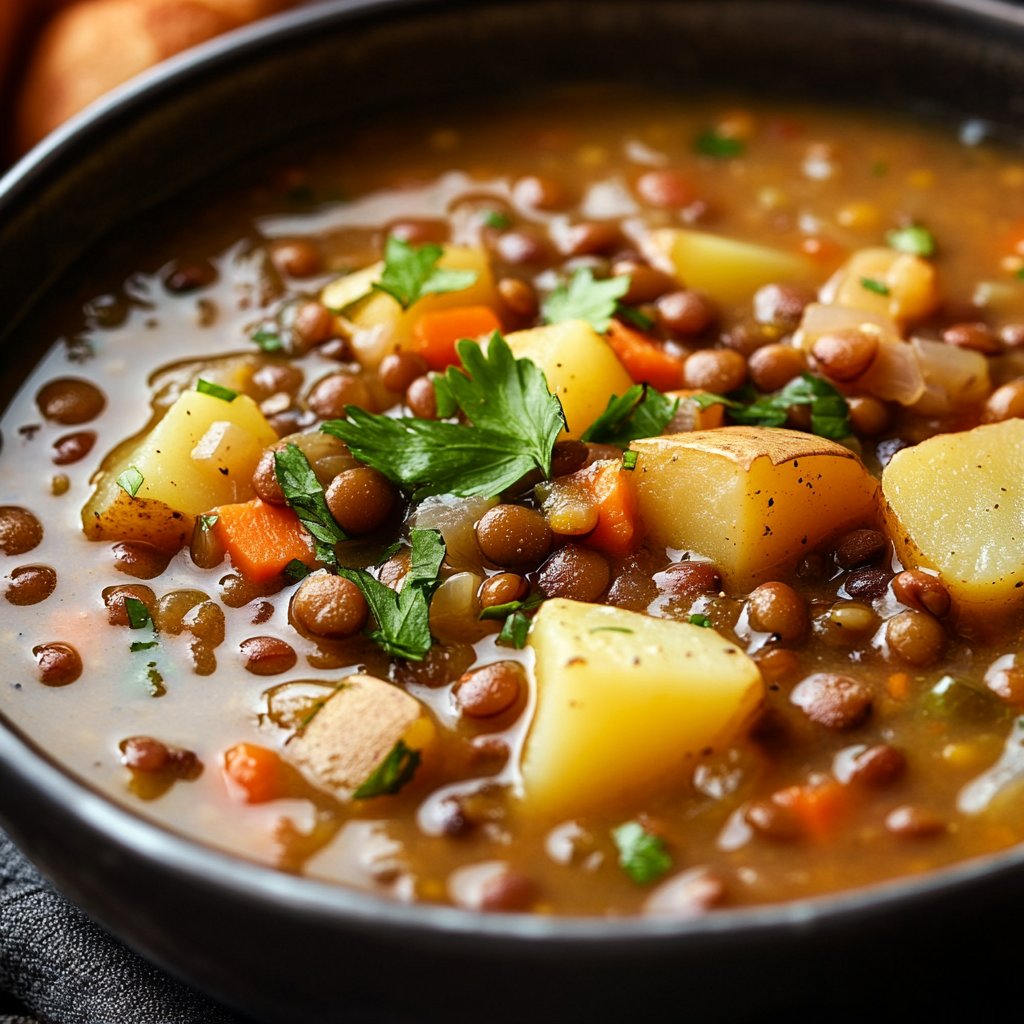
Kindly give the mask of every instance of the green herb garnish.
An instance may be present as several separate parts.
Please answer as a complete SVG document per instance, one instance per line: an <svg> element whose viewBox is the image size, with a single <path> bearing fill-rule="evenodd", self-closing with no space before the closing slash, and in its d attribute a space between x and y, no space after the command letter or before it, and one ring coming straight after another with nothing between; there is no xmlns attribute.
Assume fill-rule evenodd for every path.
<svg viewBox="0 0 1024 1024"><path fill-rule="evenodd" d="M912 225L907 227L891 230L886 234L886 242L889 247L901 252L924 257L930 257L935 254L936 246L934 237L928 229L919 225Z"/></svg>
<svg viewBox="0 0 1024 1024"><path fill-rule="evenodd" d="M458 405L444 375L434 372L431 377L435 393L436 413L438 419L448 419L456 415L458 409Z"/></svg>
<svg viewBox="0 0 1024 1024"><path fill-rule="evenodd" d="M699 134L694 143L694 149L698 154L718 159L731 159L739 157L745 153L746 147L742 140L710 130Z"/></svg>
<svg viewBox="0 0 1024 1024"><path fill-rule="evenodd" d="M287 563L282 571L283 575L292 580L297 582L302 580L312 572L312 568L305 563L298 559L292 559Z"/></svg>
<svg viewBox="0 0 1024 1024"><path fill-rule="evenodd" d="M689 618L689 623L704 628L710 628L712 625L711 619L705 614L691 614Z"/></svg>
<svg viewBox="0 0 1024 1024"><path fill-rule="evenodd" d="M403 786L411 780L421 760L421 753L408 747L400 739L380 764L353 794L353 799L368 799L397 793Z"/></svg>
<svg viewBox="0 0 1024 1024"><path fill-rule="evenodd" d="M1014 276L1018 279L1024 280L1024 267L1019 267L1016 271Z"/></svg>
<svg viewBox="0 0 1024 1024"><path fill-rule="evenodd" d="M650 331L655 325L655 320L635 307L624 304L621 302L616 302L616 317L629 323L643 331Z"/></svg>
<svg viewBox="0 0 1024 1024"><path fill-rule="evenodd" d="M144 482L144 476L138 468L132 465L117 476L116 482L130 497L134 498Z"/></svg>
<svg viewBox="0 0 1024 1024"><path fill-rule="evenodd" d="M704 393L694 395L693 399L701 410L718 403L724 405L732 421L740 424L773 427L781 427L787 420L789 407L793 405L809 405L811 410L811 429L815 435L838 440L850 435L849 408L845 399L833 386L823 379L804 373L775 394L758 397L751 391L736 393L736 398Z"/></svg>
<svg viewBox="0 0 1024 1024"><path fill-rule="evenodd" d="M498 230L504 230L510 226L511 220L507 214L499 210L492 209L485 212L482 217L482 221L484 225L490 228Z"/></svg>
<svg viewBox="0 0 1024 1024"><path fill-rule="evenodd" d="M632 440L660 435L676 414L680 399L671 399L648 385L632 385L622 396L613 396L602 413L582 436L582 441L615 445L626 449Z"/></svg>
<svg viewBox="0 0 1024 1024"><path fill-rule="evenodd" d="M569 282L558 286L542 305L542 316L547 323L557 323L570 320L585 320L598 332L607 331L612 317L618 312L619 301L628 291L631 283L628 275L617 276L603 280L595 280L591 268L586 267L576 270Z"/></svg>
<svg viewBox="0 0 1024 1024"><path fill-rule="evenodd" d="M303 452L294 444L289 443L284 449L274 453L275 473L288 505L295 511L299 519L314 539L315 557L326 565L333 567L338 563L332 546L348 538L333 518L327 505L323 489Z"/></svg>
<svg viewBox="0 0 1024 1024"><path fill-rule="evenodd" d="M200 527L203 532L209 532L217 522L220 517L216 514L203 514L198 517Z"/></svg>
<svg viewBox="0 0 1024 1024"><path fill-rule="evenodd" d="M423 661L434 641L429 628L429 600L439 584L438 574L445 554L445 545L438 531L412 529L410 536L412 549L410 570L400 591L396 592L380 582L366 570L338 567L338 574L354 583L362 592L376 621L376 628L367 635L388 654L409 660Z"/></svg>
<svg viewBox="0 0 1024 1024"><path fill-rule="evenodd" d="M633 634L634 630L625 627L607 626L594 627L589 631L590 633L609 632L628 634Z"/></svg>
<svg viewBox="0 0 1024 1024"><path fill-rule="evenodd" d="M635 470L638 460L638 452L631 450L623 451L622 465L624 470L631 472Z"/></svg>
<svg viewBox="0 0 1024 1024"><path fill-rule="evenodd" d="M284 346L280 336L277 332L260 328L251 335L251 339L263 352L275 352L283 350Z"/></svg>
<svg viewBox="0 0 1024 1024"><path fill-rule="evenodd" d="M515 610L506 619L496 641L500 645L520 649L525 647L530 627L530 618L521 610Z"/></svg>
<svg viewBox="0 0 1024 1024"><path fill-rule="evenodd" d="M542 371L529 359L516 359L501 334L493 335L485 352L479 344L464 339L456 345L465 372L449 366L444 377L444 387L470 423L451 423L371 414L353 406L346 407L347 419L324 422L320 429L346 443L355 459L378 470L419 499L434 494L494 497L536 468L546 476L550 473L552 448L565 423L560 403L549 392Z"/></svg>
<svg viewBox="0 0 1024 1024"><path fill-rule="evenodd" d="M372 285L373 289L384 292L394 298L406 310L425 295L465 290L477 281L476 271L443 269L437 266L444 252L440 245L430 243L417 247L391 235L386 242L384 267L380 280Z"/></svg>
<svg viewBox="0 0 1024 1024"><path fill-rule="evenodd" d="M238 397L238 392L231 389L207 380L201 378L196 381L195 391L223 400L230 403Z"/></svg>
<svg viewBox="0 0 1024 1024"><path fill-rule="evenodd" d="M619 826L612 831L612 836L619 853L619 864L628 876L639 885L650 884L668 872L672 866L672 860L663 839L648 832L639 822L631 821Z"/></svg>
<svg viewBox="0 0 1024 1024"><path fill-rule="evenodd" d="M129 596L124 598L124 608L130 629L139 629L154 625L150 613L145 603L134 597Z"/></svg>
<svg viewBox="0 0 1024 1024"><path fill-rule="evenodd" d="M874 294L885 297L890 295L890 289L884 282L874 278L863 276L860 279L861 286L866 290Z"/></svg>

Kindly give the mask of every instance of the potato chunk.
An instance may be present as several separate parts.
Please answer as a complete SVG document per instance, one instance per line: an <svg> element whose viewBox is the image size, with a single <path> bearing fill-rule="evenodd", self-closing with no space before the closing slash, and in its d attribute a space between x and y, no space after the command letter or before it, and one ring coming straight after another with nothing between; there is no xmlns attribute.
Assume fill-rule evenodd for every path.
<svg viewBox="0 0 1024 1024"><path fill-rule="evenodd" d="M512 333L507 340L516 358L529 358L543 370L550 390L561 401L568 425L561 437L578 439L602 413L612 395L621 395L634 383L606 340L584 321L568 321Z"/></svg>
<svg viewBox="0 0 1024 1024"><path fill-rule="evenodd" d="M350 799L377 770L401 741L409 750L422 753L434 739L435 727L424 705L394 685L370 675L358 674L346 677L339 687L287 746L290 759L315 784L331 792L340 799Z"/></svg>
<svg viewBox="0 0 1024 1024"><path fill-rule="evenodd" d="M745 588L793 568L803 555L828 538L848 528L870 522L875 516L876 483L853 452L836 443L801 432L780 429L738 426L634 441L630 446L640 454L632 478L641 518L654 542L711 558L730 586Z"/></svg>
<svg viewBox="0 0 1024 1024"><path fill-rule="evenodd" d="M764 694L758 667L738 648L710 629L615 608L555 598L544 603L533 621L529 642L536 655L537 706L525 747L522 768L525 806L530 812L553 816L575 814L686 781L688 761L708 748L728 743L748 720Z"/></svg>
<svg viewBox="0 0 1024 1024"><path fill-rule="evenodd" d="M936 569L963 613L975 618L998 618L1024 605L1024 420L1014 419L961 432L936 436L897 453L883 472L884 515L898 555L906 566Z"/></svg>
<svg viewBox="0 0 1024 1024"><path fill-rule="evenodd" d="M85 533L92 539L144 540L171 551L188 540L194 516L223 504L247 500L253 495L251 477L263 448L278 439L252 398L240 395L230 402L205 393L190 390L181 394L152 429L133 444L123 448L99 478L95 492L81 512ZM134 498L119 486L116 478L132 465L140 472L143 480Z"/></svg>
<svg viewBox="0 0 1024 1024"><path fill-rule="evenodd" d="M822 289L822 301L890 317L901 325L924 318L936 308L940 299L935 269L930 263L918 256L883 247L859 249L836 272Z"/></svg>
<svg viewBox="0 0 1024 1024"><path fill-rule="evenodd" d="M489 261L484 250L472 247L446 246L437 266L453 270L472 270L477 276L476 281L467 288L456 291L426 295L405 311L391 295L373 290L373 284L379 281L385 264L380 262L331 282L321 292L321 302L348 321L357 358L365 366L373 370L387 353L413 346L413 329L417 320L425 313L459 306L482 305L500 309Z"/></svg>
<svg viewBox="0 0 1024 1024"><path fill-rule="evenodd" d="M657 253L670 261L677 277L686 287L700 290L722 305L749 303L750 297L761 286L771 283L815 283L819 278L817 269L809 259L796 253L697 231L672 228L653 231L652 244Z"/></svg>

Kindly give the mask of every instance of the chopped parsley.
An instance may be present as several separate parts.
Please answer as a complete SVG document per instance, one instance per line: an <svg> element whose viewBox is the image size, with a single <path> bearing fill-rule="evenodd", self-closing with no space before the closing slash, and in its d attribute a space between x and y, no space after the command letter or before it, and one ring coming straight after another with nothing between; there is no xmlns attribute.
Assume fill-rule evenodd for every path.
<svg viewBox="0 0 1024 1024"><path fill-rule="evenodd" d="M496 641L500 645L520 649L525 647L530 627L530 620L523 610L515 610L506 619Z"/></svg>
<svg viewBox="0 0 1024 1024"><path fill-rule="evenodd" d="M144 481L144 476L136 466L132 465L117 476L116 482L130 497L135 498Z"/></svg>
<svg viewBox="0 0 1024 1024"><path fill-rule="evenodd" d="M628 450L623 452L622 465L624 470L631 472L635 470L638 460L638 452L632 450Z"/></svg>
<svg viewBox="0 0 1024 1024"><path fill-rule="evenodd" d="M471 270L454 270L437 267L444 251L440 245L430 243L416 247L394 236L389 236L386 243L384 267L380 280L372 285L373 289L384 292L394 298L406 310L425 295L445 293L464 290L477 282L477 273Z"/></svg>
<svg viewBox="0 0 1024 1024"><path fill-rule="evenodd" d="M734 398L707 393L696 394L693 399L702 410L717 403L725 406L733 423L781 428L787 420L789 407L793 405L809 405L811 413L811 431L816 435L835 440L847 437L850 433L849 407L844 397L824 379L805 373L774 394L757 397L751 389L735 393Z"/></svg>
<svg viewBox="0 0 1024 1024"><path fill-rule="evenodd" d="M374 771L353 793L353 799L368 799L397 793L403 786L411 780L421 760L421 753L410 748L400 739Z"/></svg>
<svg viewBox="0 0 1024 1024"><path fill-rule="evenodd" d="M616 316L620 319L628 322L642 331L651 331L655 325L655 320L637 308L627 305L621 302L617 302L616 307Z"/></svg>
<svg viewBox="0 0 1024 1024"><path fill-rule="evenodd" d="M860 279L861 286L866 290L874 294L885 297L890 295L890 290L888 285L884 282L872 277L862 276Z"/></svg>
<svg viewBox="0 0 1024 1024"><path fill-rule="evenodd" d="M300 581L310 574L312 570L310 566L298 559L292 559L287 563L282 571L283 575L296 582Z"/></svg>
<svg viewBox="0 0 1024 1024"><path fill-rule="evenodd" d="M499 210L492 209L484 212L482 219L482 223L487 227L498 230L502 230L507 228L511 225L511 220L507 214Z"/></svg>
<svg viewBox="0 0 1024 1024"><path fill-rule="evenodd" d="M697 613L690 615L688 622L691 624L705 628L710 628L712 625L711 619L706 615Z"/></svg>
<svg viewBox="0 0 1024 1024"><path fill-rule="evenodd" d="M712 130L708 130L698 135L694 143L694 149L698 154L718 159L732 159L742 156L746 150L745 143L741 140Z"/></svg>
<svg viewBox="0 0 1024 1024"><path fill-rule="evenodd" d="M672 859L664 842L661 838L649 832L637 821L630 821L615 828L611 833L619 854L619 864L627 875L639 885L647 885L657 880L672 868Z"/></svg>
<svg viewBox="0 0 1024 1024"><path fill-rule="evenodd" d="M680 399L671 399L648 385L634 384L621 396L613 396L604 411L582 436L583 441L627 447L632 440L660 435L676 414Z"/></svg>
<svg viewBox="0 0 1024 1024"><path fill-rule="evenodd" d="M238 392L224 386L199 378L196 383L195 390L200 393L208 395L212 397L218 398L230 403L238 397Z"/></svg>
<svg viewBox="0 0 1024 1024"><path fill-rule="evenodd" d="M260 328L251 335L251 340L263 351L268 353L282 351L284 347L283 341L277 332L263 328Z"/></svg>
<svg viewBox="0 0 1024 1024"><path fill-rule="evenodd" d="M936 248L935 238L928 229L920 225L912 225L889 231L886 235L886 244L891 248L901 252L922 257L930 257L934 255Z"/></svg>
<svg viewBox="0 0 1024 1024"><path fill-rule="evenodd" d="M1018 268L1015 273L1015 277L1018 279L1024 280L1024 265L1023 267Z"/></svg>
<svg viewBox="0 0 1024 1024"><path fill-rule="evenodd" d="M338 567L337 573L355 584L364 596L376 621L376 628L367 635L388 654L408 660L423 661L434 642L429 627L429 600L439 584L438 574L445 554L445 545L438 530L413 529L410 536L412 549L410 570L400 591L396 592L380 582L366 570Z"/></svg>
<svg viewBox="0 0 1024 1024"><path fill-rule="evenodd" d="M559 401L549 393L543 373L530 359L516 359L501 334L494 334L485 350L475 342L463 339L456 345L464 372L449 366L442 387L469 422L464 424L370 414L355 406L346 407L347 418L325 422L320 429L345 442L356 460L373 467L420 499L433 494L494 497L536 468L549 475L553 445L566 423Z"/></svg>
<svg viewBox="0 0 1024 1024"><path fill-rule="evenodd" d="M323 489L305 455L296 445L289 443L284 449L274 453L275 473L288 505L295 511L302 524L313 537L316 558L328 566L334 566L338 563L332 546L348 538L333 518L327 505Z"/></svg>
<svg viewBox="0 0 1024 1024"><path fill-rule="evenodd" d="M611 319L619 310L619 300L628 292L631 281L627 274L602 280L595 280L591 268L585 267L575 271L569 282L558 286L542 305L542 314L545 321L552 324L572 320L585 320L599 333L608 330Z"/></svg>
<svg viewBox="0 0 1024 1024"><path fill-rule="evenodd" d="M129 596L124 599L124 607L129 627L134 630L152 626L153 622L149 611L144 602L134 597Z"/></svg>
<svg viewBox="0 0 1024 1024"><path fill-rule="evenodd" d="M200 527L203 532L210 532L220 517L216 514L203 514L198 517Z"/></svg>
<svg viewBox="0 0 1024 1024"><path fill-rule="evenodd" d="M589 631L590 633L609 632L628 634L633 634L634 630L625 627L609 626L594 627Z"/></svg>

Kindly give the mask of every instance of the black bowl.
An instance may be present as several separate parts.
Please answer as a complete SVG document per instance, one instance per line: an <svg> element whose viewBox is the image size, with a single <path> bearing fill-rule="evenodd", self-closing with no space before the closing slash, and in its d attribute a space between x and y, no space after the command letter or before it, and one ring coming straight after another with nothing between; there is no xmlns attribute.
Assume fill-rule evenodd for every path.
<svg viewBox="0 0 1024 1024"><path fill-rule="evenodd" d="M0 714L0 819L18 843L61 888L118 936L175 974L270 1022L390 1019L605 1020L648 1015L660 1004L703 1020L821 999L850 1009L888 980L925 999L924 986L968 968L961 952L985 930L1011 922L1005 909L1024 893L1024 849L910 880L826 898L720 913L695 921L554 919L516 915L482 916L450 908L402 905L270 870L204 847L134 816L61 769L58 760ZM1024 108L1024 10L993 0L863 0L841 4L808 0L496 0L341 0L292 13L204 47L143 78L58 132L0 182L0 308L4 309L2 399L10 396L38 354L19 344L18 325L69 267L97 246L108 232L229 164L333 120L400 111L410 96L444 103L576 80L616 80L684 90L714 88L846 101L946 118L979 117L1010 133Z"/></svg>

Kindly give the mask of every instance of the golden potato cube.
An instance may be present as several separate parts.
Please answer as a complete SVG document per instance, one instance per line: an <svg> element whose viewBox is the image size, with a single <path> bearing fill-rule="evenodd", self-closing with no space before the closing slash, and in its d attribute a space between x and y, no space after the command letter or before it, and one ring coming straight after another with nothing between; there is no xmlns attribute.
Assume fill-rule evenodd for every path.
<svg viewBox="0 0 1024 1024"><path fill-rule="evenodd" d="M936 570L960 607L961 613L977 619L998 619L1024 605L1024 420L1012 419L962 432L939 435L897 453L882 473L882 489L885 520L902 564Z"/></svg>
<svg viewBox="0 0 1024 1024"><path fill-rule="evenodd" d="M432 743L436 730L425 706L397 686L368 674L356 674L347 677L287 746L288 757L314 784L327 790L342 799L350 799L377 770L400 741L410 750L422 754Z"/></svg>
<svg viewBox="0 0 1024 1024"><path fill-rule="evenodd" d="M253 496L252 475L263 449L278 439L253 399L240 394L230 402L206 393L189 391L182 393L151 430L135 442L123 447L98 479L97 487L82 512L84 530L91 539L145 540L167 549L175 549L188 539L194 516L223 504L247 500ZM138 470L143 480L134 498L118 484L118 476L131 466Z"/></svg>
<svg viewBox="0 0 1024 1024"><path fill-rule="evenodd" d="M728 744L746 724L764 694L759 669L745 653L711 629L616 608L554 598L543 603L533 621L528 643L535 653L536 709L524 749L522 772L524 810L553 817L583 813L686 782L693 760L705 750Z"/></svg>
<svg viewBox="0 0 1024 1024"><path fill-rule="evenodd" d="M936 273L932 264L918 256L883 247L858 250L839 268L822 289L822 301L890 317L902 325L925 318L937 307L940 299Z"/></svg>
<svg viewBox="0 0 1024 1024"><path fill-rule="evenodd" d="M692 230L667 228L652 232L651 242L656 253L670 260L679 281L687 287L703 292L717 302L725 306L748 304L753 293L762 286L771 283L814 283L821 278L816 266L806 257L798 253Z"/></svg>
<svg viewBox="0 0 1024 1024"><path fill-rule="evenodd" d="M472 270L476 275L476 281L467 288L456 291L426 295L406 310L389 294L373 290L373 284L379 281L385 264L381 262L335 280L324 287L320 296L322 303L348 321L357 358L365 367L375 368L385 354L412 346L414 325L424 313L461 306L484 305L499 311L500 306L487 254L480 247L446 246L438 263L439 267L454 270Z"/></svg>
<svg viewBox="0 0 1024 1024"><path fill-rule="evenodd" d="M512 333L506 340L516 358L528 358L537 364L545 374L549 390L560 399L569 429L561 434L562 438L578 439L604 411L612 395L622 395L634 383L606 340L585 321L573 320Z"/></svg>
<svg viewBox="0 0 1024 1024"><path fill-rule="evenodd" d="M711 559L730 586L743 589L793 569L802 556L833 535L875 519L877 484L854 453L840 444L805 433L775 428L737 426L633 441L631 448L639 453L636 468L631 477L640 517L653 542Z"/></svg>

